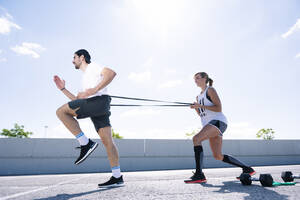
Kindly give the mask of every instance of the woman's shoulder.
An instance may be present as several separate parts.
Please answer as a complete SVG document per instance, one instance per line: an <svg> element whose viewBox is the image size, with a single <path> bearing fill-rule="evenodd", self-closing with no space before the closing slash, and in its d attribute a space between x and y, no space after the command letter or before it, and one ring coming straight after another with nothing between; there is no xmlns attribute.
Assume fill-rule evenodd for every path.
<svg viewBox="0 0 300 200"><path fill-rule="evenodd" d="M209 85L207 91L209 92L213 91L217 91L216 90L214 87L210 86Z"/></svg>
<svg viewBox="0 0 300 200"><path fill-rule="evenodd" d="M211 96L213 96L217 95L217 92L214 87L210 86L209 87L206 94L208 95L206 96L210 99Z"/></svg>

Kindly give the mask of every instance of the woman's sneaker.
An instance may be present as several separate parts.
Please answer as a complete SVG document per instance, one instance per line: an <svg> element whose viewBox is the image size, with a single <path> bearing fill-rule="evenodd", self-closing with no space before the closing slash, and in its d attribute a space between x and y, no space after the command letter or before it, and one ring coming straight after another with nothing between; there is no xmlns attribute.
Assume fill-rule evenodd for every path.
<svg viewBox="0 0 300 200"><path fill-rule="evenodd" d="M194 173L192 177L191 176L189 180L184 180L185 183L206 183L207 181L203 172L199 173L196 173L192 172Z"/></svg>
<svg viewBox="0 0 300 200"><path fill-rule="evenodd" d="M82 162L95 150L98 145L97 143L92 141L92 140L89 139L89 141L87 145L84 145L79 147L81 150L80 155L76 161L75 162L76 165L80 164Z"/></svg>
<svg viewBox="0 0 300 200"><path fill-rule="evenodd" d="M245 168L243 168L243 170L242 174L245 173L250 174L248 175L252 176L256 174L256 172L253 168L249 167ZM237 178L239 181L240 177L240 176L235 178Z"/></svg>
<svg viewBox="0 0 300 200"><path fill-rule="evenodd" d="M117 187L120 187L124 185L123 176L118 177L120 178L114 178L116 177L112 176L109 181L106 182L101 184L98 184L98 187L101 188Z"/></svg>

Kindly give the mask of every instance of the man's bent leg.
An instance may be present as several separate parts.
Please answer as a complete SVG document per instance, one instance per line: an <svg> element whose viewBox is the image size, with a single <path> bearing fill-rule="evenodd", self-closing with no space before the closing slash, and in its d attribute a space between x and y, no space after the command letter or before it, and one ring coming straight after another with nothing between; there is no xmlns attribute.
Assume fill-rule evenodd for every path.
<svg viewBox="0 0 300 200"><path fill-rule="evenodd" d="M72 110L69 106L70 105L66 104L62 106L56 111L58 117L63 123L68 130L75 136L78 141L80 145L80 149L81 149L79 157L76 159L75 164L79 164L83 162L96 148L98 144L87 138L81 130L78 121L73 117L77 116L76 111L80 108L76 108L76 110Z"/></svg>
<svg viewBox="0 0 300 200"><path fill-rule="evenodd" d="M64 104L64 105L57 109L56 113L58 117L63 123L68 130L76 137L78 134L82 132L82 129L81 131L78 121L73 117L77 116L76 111L71 109L68 104ZM77 110L79 109L78 107Z"/></svg>

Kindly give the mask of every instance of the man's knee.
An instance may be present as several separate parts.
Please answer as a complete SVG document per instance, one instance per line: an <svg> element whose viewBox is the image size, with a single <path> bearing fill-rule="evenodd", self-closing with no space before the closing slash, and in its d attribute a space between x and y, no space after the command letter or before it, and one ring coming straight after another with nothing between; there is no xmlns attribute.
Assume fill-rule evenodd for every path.
<svg viewBox="0 0 300 200"><path fill-rule="evenodd" d="M114 145L113 141L112 140L112 139L104 137L102 137L101 140L103 144L106 148L113 147Z"/></svg>
<svg viewBox="0 0 300 200"><path fill-rule="evenodd" d="M56 114L59 119L64 113L64 110L62 105L61 107L60 107L56 110Z"/></svg>
<svg viewBox="0 0 300 200"><path fill-rule="evenodd" d="M111 127L102 127L104 128L99 128L98 131L98 133L104 146L107 147L115 146L114 145L114 144L112 136Z"/></svg>
<svg viewBox="0 0 300 200"><path fill-rule="evenodd" d="M68 114L66 115L70 115L74 117L74 116L78 116L76 114L76 110L80 109L78 108L74 110L70 109L68 104L64 104L64 105L58 108L56 112L56 114L59 118L63 115Z"/></svg>

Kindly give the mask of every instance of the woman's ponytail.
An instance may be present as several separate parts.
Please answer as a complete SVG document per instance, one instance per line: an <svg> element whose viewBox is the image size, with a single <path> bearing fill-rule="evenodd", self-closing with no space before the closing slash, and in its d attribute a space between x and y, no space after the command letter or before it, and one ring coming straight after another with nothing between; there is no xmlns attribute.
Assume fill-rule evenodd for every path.
<svg viewBox="0 0 300 200"><path fill-rule="evenodd" d="M212 86L213 84L213 80L212 79L208 77L207 80L207 81L209 84L209 86Z"/></svg>

